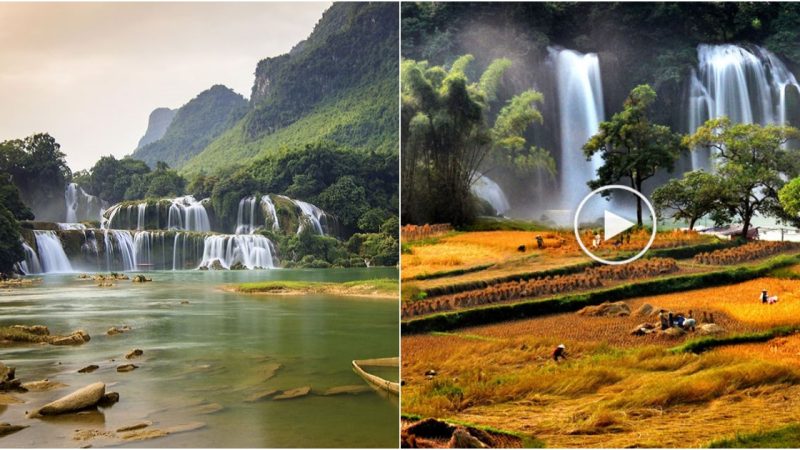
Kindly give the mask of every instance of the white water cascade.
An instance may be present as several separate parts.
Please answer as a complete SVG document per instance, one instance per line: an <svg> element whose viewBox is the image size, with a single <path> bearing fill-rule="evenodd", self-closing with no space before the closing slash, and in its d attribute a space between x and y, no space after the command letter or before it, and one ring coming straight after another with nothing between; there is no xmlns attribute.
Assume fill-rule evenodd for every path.
<svg viewBox="0 0 800 450"><path fill-rule="evenodd" d="M503 215L511 208L505 194L498 184L483 174L476 172L474 176L475 180L471 187L471 189L474 195L488 202L494 209L498 215Z"/></svg>
<svg viewBox="0 0 800 450"><path fill-rule="evenodd" d="M237 215L237 225L235 229L235 234L251 234L255 232L258 227L255 225L256 217L256 206L257 202L255 196L251 196L240 199Z"/></svg>
<svg viewBox="0 0 800 450"><path fill-rule="evenodd" d="M179 230L205 232L211 231L210 221L204 206L191 195L186 196L173 199L168 212L168 229L175 230Z"/></svg>
<svg viewBox="0 0 800 450"><path fill-rule="evenodd" d="M42 271L41 265L38 256L32 247L23 240L22 244L25 255L25 259L16 264L19 272L25 275L41 273Z"/></svg>
<svg viewBox="0 0 800 450"><path fill-rule="evenodd" d="M325 233L322 225L322 221L326 215L324 211L312 204L299 200L291 199L285 196L279 196L294 203L300 210L302 215L300 219L297 231L297 234L301 233L309 223L312 226L315 233L321 235L325 235Z"/></svg>
<svg viewBox="0 0 800 450"><path fill-rule="evenodd" d="M147 206L147 202L142 202L137 205L137 230L145 230L145 215Z"/></svg>
<svg viewBox="0 0 800 450"><path fill-rule="evenodd" d="M68 223L75 223L81 220L99 220L102 214L103 203L98 197L87 194L80 186L75 183L70 183L66 186L65 193L66 215L65 221Z"/></svg>
<svg viewBox="0 0 800 450"><path fill-rule="evenodd" d="M263 236L246 234L248 235L213 235L205 238L203 257L200 268L212 269L218 266L226 270L238 265L249 269L270 269L275 267L273 259L273 250L271 241Z"/></svg>
<svg viewBox="0 0 800 450"><path fill-rule="evenodd" d="M281 229L279 223L276 209L274 204L272 200L267 194L262 197L262 204L266 209L268 216L272 222L272 228L275 232Z"/></svg>
<svg viewBox="0 0 800 450"><path fill-rule="evenodd" d="M697 49L699 62L697 69L692 71L689 87L688 131L693 132L709 119L727 116L734 123L786 124L788 117L787 97L789 93L800 94L800 84L779 58L767 50L757 46L746 48L732 44L714 45L700 44ZM710 169L712 164L708 150L694 150L692 158L693 169Z"/></svg>
<svg viewBox="0 0 800 450"><path fill-rule="evenodd" d="M68 258L64 251L61 241L55 231L39 230L34 231L36 243L38 250L38 258L41 268L41 272L50 273L68 273L73 271L72 267Z"/></svg>
<svg viewBox="0 0 800 450"><path fill-rule="evenodd" d="M560 208L573 210L589 191L587 181L594 178L596 171L602 163L599 154L590 161L586 161L582 148L591 136L597 133L600 124L604 119L603 99L599 59L595 53L582 54L572 50L548 47L550 61L554 67L557 86L561 156L559 168L560 176Z"/></svg>

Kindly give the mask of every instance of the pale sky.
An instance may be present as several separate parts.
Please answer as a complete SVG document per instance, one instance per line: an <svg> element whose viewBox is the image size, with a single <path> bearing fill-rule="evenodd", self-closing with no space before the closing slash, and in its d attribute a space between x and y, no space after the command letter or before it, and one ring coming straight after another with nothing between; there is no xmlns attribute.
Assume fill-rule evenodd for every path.
<svg viewBox="0 0 800 450"><path fill-rule="evenodd" d="M330 2L316 3L0 3L0 141L28 136L36 132L49 132L60 144L72 171L90 168L100 156L111 154L121 157L132 152L146 129L149 113L157 107L177 108L214 84L224 84L249 99L257 62L263 58L283 54L308 36Z"/></svg>

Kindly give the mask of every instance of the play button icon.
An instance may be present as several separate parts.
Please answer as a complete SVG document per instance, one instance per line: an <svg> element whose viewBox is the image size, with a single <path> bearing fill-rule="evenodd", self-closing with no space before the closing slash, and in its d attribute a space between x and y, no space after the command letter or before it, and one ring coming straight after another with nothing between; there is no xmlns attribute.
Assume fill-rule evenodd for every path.
<svg viewBox="0 0 800 450"><path fill-rule="evenodd" d="M579 245L584 252L593 259L601 263L615 265L625 264L634 261L644 255L653 243L656 236L657 218L653 207L647 198L639 192L629 187L621 185L607 185L593 191L582 200L575 213L574 222L575 236ZM648 243L638 253L626 259L608 259L608 253L614 253L609 247L622 251L626 251L628 255L630 249L622 246L622 237L615 241L614 245L602 246L596 231L590 227L582 232L580 226L582 222L582 214L588 202L592 202L594 206L602 200L601 195L611 190L623 191L615 194L613 198L619 202L632 194L639 198L648 209L650 213L650 224L652 229ZM635 227L636 223L615 212L611 211L607 202L603 202L603 229L602 244ZM584 240L586 233L595 233L591 246L606 257L599 256L588 249ZM594 212L588 220L600 219L596 208L590 209L590 213Z"/></svg>
<svg viewBox="0 0 800 450"><path fill-rule="evenodd" d="M606 241L631 228L636 224L612 212L605 210L604 213L604 228L603 239Z"/></svg>

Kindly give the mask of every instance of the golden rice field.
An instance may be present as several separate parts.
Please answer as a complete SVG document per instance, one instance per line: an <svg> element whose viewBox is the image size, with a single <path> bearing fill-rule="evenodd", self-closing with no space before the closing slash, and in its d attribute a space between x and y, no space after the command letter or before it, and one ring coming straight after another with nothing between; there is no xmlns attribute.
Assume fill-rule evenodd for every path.
<svg viewBox="0 0 800 450"><path fill-rule="evenodd" d="M722 347L714 350L714 352L741 357L750 357L763 359L771 361L777 361L794 363L800 366L800 335L791 335L791 336L775 338L767 342L759 343L750 343L733 346Z"/></svg>
<svg viewBox="0 0 800 450"><path fill-rule="evenodd" d="M678 312L714 313L715 321L727 334L766 329L777 325L800 324L800 281L766 277L729 286L638 298L627 301L633 314L626 317L594 317L568 313L462 329L454 332L402 336L403 411L519 432L540 438L549 447L700 447L720 438L730 438L735 432L748 433L762 431L765 423L774 428L800 421L800 334L767 342L723 347L699 355L670 352L671 348L697 333L675 338L660 333L634 337L629 330L644 321L657 321L653 316L638 316L634 313L645 304ZM550 352L558 343L566 343L568 360L554 363ZM763 305L758 298L761 288L780 298L777 304ZM430 379L424 373L433 369L438 374Z"/></svg>
<svg viewBox="0 0 800 450"><path fill-rule="evenodd" d="M632 306L644 303L648 303L656 307L679 310L716 310L724 313L733 320L763 326L774 326L800 323L800 280L793 280L774 278L760 278L738 284L641 298L631 303ZM779 300L776 304L768 305L762 304L759 298L762 289L767 289L769 296L777 295Z"/></svg>
<svg viewBox="0 0 800 450"><path fill-rule="evenodd" d="M800 420L800 367L795 363L713 352L700 355L672 353L662 347L646 346L624 350L602 344L567 341L568 360L556 363L550 359L550 352L561 340L555 337L482 338L471 335L416 335L403 338L403 412L477 424L528 434L542 440L549 447L695 447L707 445L712 440L730 436L732 430L755 433L765 421L775 427ZM438 374L429 380L424 373L434 369Z"/></svg>
<svg viewBox="0 0 800 450"><path fill-rule="evenodd" d="M410 245L410 253L404 253L401 258L402 279L411 279L419 275L463 269L490 264L500 264L513 260L519 260L521 264L529 264L531 257L535 263L541 261L546 264L552 260L582 258L588 259L581 250L572 231L552 231L544 232L522 231L488 231L484 232L466 232L443 237L433 244ZM658 234L652 248L667 248L711 242L714 238L693 232L669 231ZM597 254L607 255L617 251L628 251L641 249L649 239L649 234L645 230L632 233L630 242L615 248L610 241L603 244ZM589 232L583 235L587 248L590 244L593 233ZM544 249L539 250L535 236L542 236ZM520 251L523 245L526 251Z"/></svg>

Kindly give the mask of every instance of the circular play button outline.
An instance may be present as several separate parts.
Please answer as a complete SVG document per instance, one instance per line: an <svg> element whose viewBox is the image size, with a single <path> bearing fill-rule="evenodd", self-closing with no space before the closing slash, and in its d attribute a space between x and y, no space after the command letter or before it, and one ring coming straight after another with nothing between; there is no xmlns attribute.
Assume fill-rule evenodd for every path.
<svg viewBox="0 0 800 450"><path fill-rule="evenodd" d="M648 199L638 191L630 187L622 185L605 185L593 191L584 197L580 203L575 213L574 220L574 231L576 239L581 249L590 257L594 260L601 263L611 265L623 265L635 261L644 255L649 249L655 240L657 229L657 217L654 208ZM619 189L627 191L637 196L644 201L650 212L653 222L652 230L650 238L646 246L637 254L625 260L608 260L597 256L587 249L580 236L579 229L579 219L581 211L590 198L604 191L613 189Z"/></svg>

